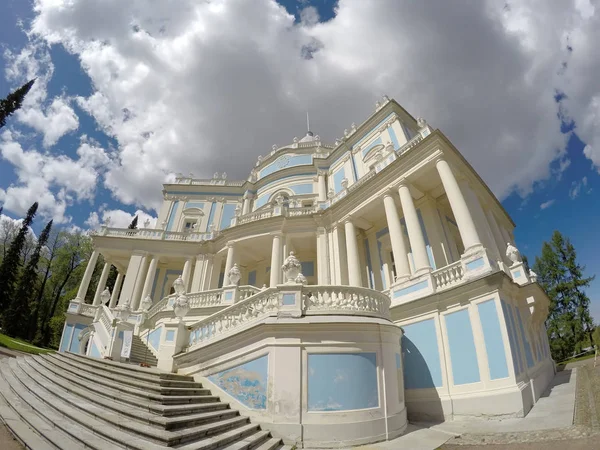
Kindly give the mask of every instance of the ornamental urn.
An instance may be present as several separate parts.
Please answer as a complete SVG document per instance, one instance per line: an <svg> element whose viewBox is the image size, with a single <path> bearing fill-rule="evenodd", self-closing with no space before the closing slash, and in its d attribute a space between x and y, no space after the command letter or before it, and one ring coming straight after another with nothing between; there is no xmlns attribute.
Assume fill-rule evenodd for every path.
<svg viewBox="0 0 600 450"><path fill-rule="evenodd" d="M293 250L289 255L284 262L285 263L281 266L288 283L295 283L296 279L300 273L301 269L301 264L295 256Z"/></svg>
<svg viewBox="0 0 600 450"><path fill-rule="evenodd" d="M303 284L303 285L307 284L307 278L301 273L299 273L295 280L296 283L299 284Z"/></svg>
<svg viewBox="0 0 600 450"><path fill-rule="evenodd" d="M173 287L175 291L176 294L179 295L184 294L185 290L185 284L181 276L179 276L173 283Z"/></svg>
<svg viewBox="0 0 600 450"><path fill-rule="evenodd" d="M178 295L173 304L173 308L175 316L181 321L186 316L190 309L188 298L185 294L180 294L182 295Z"/></svg>
<svg viewBox="0 0 600 450"><path fill-rule="evenodd" d="M230 283L230 285L237 285L239 282L241 278L241 272L237 264L238 263L234 263L233 267L229 270L228 275Z"/></svg>
<svg viewBox="0 0 600 450"><path fill-rule="evenodd" d="M141 305L141 307L142 311L147 312L151 307L153 302L152 301L151 297L148 295L142 300Z"/></svg>

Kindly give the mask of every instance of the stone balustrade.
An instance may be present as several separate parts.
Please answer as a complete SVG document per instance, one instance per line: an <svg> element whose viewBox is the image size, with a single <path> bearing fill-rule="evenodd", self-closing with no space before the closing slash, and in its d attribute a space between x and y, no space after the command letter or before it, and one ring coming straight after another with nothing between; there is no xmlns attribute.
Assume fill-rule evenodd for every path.
<svg viewBox="0 0 600 450"><path fill-rule="evenodd" d="M78 313L81 315L89 317L95 317L97 310L98 306L84 303L80 307Z"/></svg>
<svg viewBox="0 0 600 450"><path fill-rule="evenodd" d="M441 268L432 272L432 276L434 281L436 291L440 291L454 286L462 282L464 278L464 274L463 267L461 261L458 261L454 263Z"/></svg>
<svg viewBox="0 0 600 450"><path fill-rule="evenodd" d="M168 231L157 229L128 229L107 227L103 226L100 230L93 233L92 234L100 236L119 237L141 239L173 241L186 241L199 242L214 239L218 234L218 232L197 233L193 232L180 232Z"/></svg>
<svg viewBox="0 0 600 450"><path fill-rule="evenodd" d="M277 316L283 307L281 290L287 290L291 285L280 285L279 287L265 289L192 325L190 329L188 351L190 351L263 321L266 317ZM301 292L301 315L352 315L383 318L390 319L390 299L384 293L365 288L342 286L307 286L296 285Z"/></svg>

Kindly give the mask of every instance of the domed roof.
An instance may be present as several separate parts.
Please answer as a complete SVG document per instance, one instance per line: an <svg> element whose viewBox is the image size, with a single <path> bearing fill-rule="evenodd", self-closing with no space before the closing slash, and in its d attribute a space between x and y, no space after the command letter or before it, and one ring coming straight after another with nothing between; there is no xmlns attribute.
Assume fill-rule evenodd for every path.
<svg viewBox="0 0 600 450"><path fill-rule="evenodd" d="M315 139L314 135L311 131L307 131L307 134L298 142L310 142L315 141Z"/></svg>

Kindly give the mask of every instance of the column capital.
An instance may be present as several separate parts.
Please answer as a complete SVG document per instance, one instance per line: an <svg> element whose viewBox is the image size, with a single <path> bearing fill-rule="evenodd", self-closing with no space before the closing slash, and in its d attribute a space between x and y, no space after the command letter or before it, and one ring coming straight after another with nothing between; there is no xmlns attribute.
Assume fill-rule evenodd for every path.
<svg viewBox="0 0 600 450"><path fill-rule="evenodd" d="M396 193L394 188L392 187L388 187L388 188L384 190L382 194L383 198L387 197L391 197L393 198L395 194Z"/></svg>
<svg viewBox="0 0 600 450"><path fill-rule="evenodd" d="M270 232L270 235L274 237L279 237L279 238L283 237L284 233L281 231L272 231L274 232Z"/></svg>
<svg viewBox="0 0 600 450"><path fill-rule="evenodd" d="M229 241L226 243L226 247L228 248L232 248L235 244L235 241Z"/></svg>
<svg viewBox="0 0 600 450"><path fill-rule="evenodd" d="M406 178L403 177L399 179L396 187L399 189L403 187L407 187L408 188L409 186L407 181Z"/></svg>

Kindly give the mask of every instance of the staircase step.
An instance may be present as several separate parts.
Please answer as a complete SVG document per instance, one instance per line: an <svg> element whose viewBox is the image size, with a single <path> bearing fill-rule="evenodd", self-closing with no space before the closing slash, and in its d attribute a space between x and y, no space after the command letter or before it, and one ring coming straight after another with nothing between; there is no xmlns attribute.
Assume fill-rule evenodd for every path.
<svg viewBox="0 0 600 450"><path fill-rule="evenodd" d="M26 403L31 410L31 415L36 414L46 421L45 427L39 428L36 426L37 431L43 433L46 438L47 432L56 429L63 432L50 442L58 448L71 449L78 449L84 444L91 448L99 450L108 449L119 449L122 448L102 438L102 431L100 427L98 430L99 436L90 431L88 427L80 425L80 420L66 421L62 414L57 414L55 407L54 402L50 404L43 402L36 396L19 379L27 377L20 371L16 374L10 364L15 359L11 358L1 367L3 377L10 385L10 389L12 389L22 402ZM64 438L64 434L68 434L70 441L64 447L60 440ZM80 412L78 415L79 419L84 420ZM142 448L134 445L131 447L142 450ZM131 444L135 444L131 436Z"/></svg>
<svg viewBox="0 0 600 450"><path fill-rule="evenodd" d="M53 417L52 422L56 425L61 420L70 426L80 424L81 441L89 446L88 435L95 436L97 442L90 446L100 449L109 448L119 448L123 445L137 449L157 449L161 446L147 438L159 440L161 434L168 433L137 423L132 423L118 415L102 409L97 406L76 397L59 387L37 380L29 375L19 367L16 359L11 359L8 364L16 380L10 383L14 390L14 383L20 383L25 391L24 395L36 398L30 404L38 404L41 410L46 412L45 417ZM120 429L130 429L134 434L127 433ZM64 417L71 420L65 422Z"/></svg>
<svg viewBox="0 0 600 450"><path fill-rule="evenodd" d="M125 404L130 408L132 407L141 410L146 410L157 414L161 414L167 416L204 411L215 409L225 409L229 404L219 402L211 403L172 405L168 406L156 403L149 399L144 399L139 396L128 394L113 388L98 384L81 377L74 372L68 372L62 369L61 367L42 357L35 359L36 363L55 375L65 379L77 386L88 390L93 393Z"/></svg>
<svg viewBox="0 0 600 450"><path fill-rule="evenodd" d="M105 359L101 360L93 357L67 352L62 352L58 354L75 359L82 363L95 363L99 361L106 365L129 371L158 376L162 379L168 379L186 381L194 381L192 376L170 373L159 370L155 368L142 368L138 366L130 365Z"/></svg>
<svg viewBox="0 0 600 450"><path fill-rule="evenodd" d="M226 447L227 450L247 450L255 448L263 443L270 438L270 432L261 430L241 440L237 441Z"/></svg>
<svg viewBox="0 0 600 450"><path fill-rule="evenodd" d="M202 388L202 384L192 380L187 380L165 379L155 374L142 373L132 372L134 371L114 367L104 364L104 360L96 359L95 361L91 361L78 357L74 357L70 354L66 353L57 353L55 356L64 358L77 363L89 366L95 370L100 370L102 371L118 377L125 377L142 382L154 384L158 386L171 387L179 387Z"/></svg>
<svg viewBox="0 0 600 450"><path fill-rule="evenodd" d="M67 434L56 428L42 418L25 402L16 395L4 377L4 370L8 370L1 366L7 365L6 360L0 363L0 415L3 421L9 429L22 444L27 448L38 450L63 449L73 449L78 448L76 442Z"/></svg>
<svg viewBox="0 0 600 450"><path fill-rule="evenodd" d="M146 383L137 383L130 380L113 377L108 378L103 375L99 377L97 372L95 373L74 361L52 354L44 355L47 360L60 367L81 377L89 380L95 383L114 388L124 392L157 401L163 401L167 398L170 403L186 402L190 399L195 397L197 402L204 397L208 402L215 398L210 395L210 390L204 388L196 389L174 388L152 386ZM174 395L180 393L189 395Z"/></svg>
<svg viewBox="0 0 600 450"><path fill-rule="evenodd" d="M286 446L282 445L282 443L281 439L277 438L269 438L268 440L257 447L253 450L291 450L292 446Z"/></svg>
<svg viewBox="0 0 600 450"><path fill-rule="evenodd" d="M131 378L124 374L115 374L102 369L100 364L93 365L88 363L83 364L75 359L58 354L49 354L50 357L58 359L65 363L69 364L80 370L95 376L96 379L100 375L102 379L109 380L112 382L124 385L129 385L136 388L157 393L164 395L208 395L210 391L201 387L178 387L162 386L158 384L141 381L137 379Z"/></svg>
<svg viewBox="0 0 600 450"><path fill-rule="evenodd" d="M43 368L35 358L27 357L19 361L23 370L30 374L34 371L45 378L47 383L52 383L85 400L123 415L127 416L136 421L149 424L167 430L177 429L216 421L236 416L239 414L236 410L223 409L212 411L189 414L177 417L163 417L144 410L139 408L133 408L129 405L95 394L89 390L89 386L85 388L78 387L67 379L61 378L56 376L51 372Z"/></svg>
<svg viewBox="0 0 600 450"><path fill-rule="evenodd" d="M259 428L258 425L249 424L239 428L233 429L219 435L210 437L201 441L191 443L178 447L178 450L220 450L225 446L233 443L238 440L250 435L256 433Z"/></svg>

